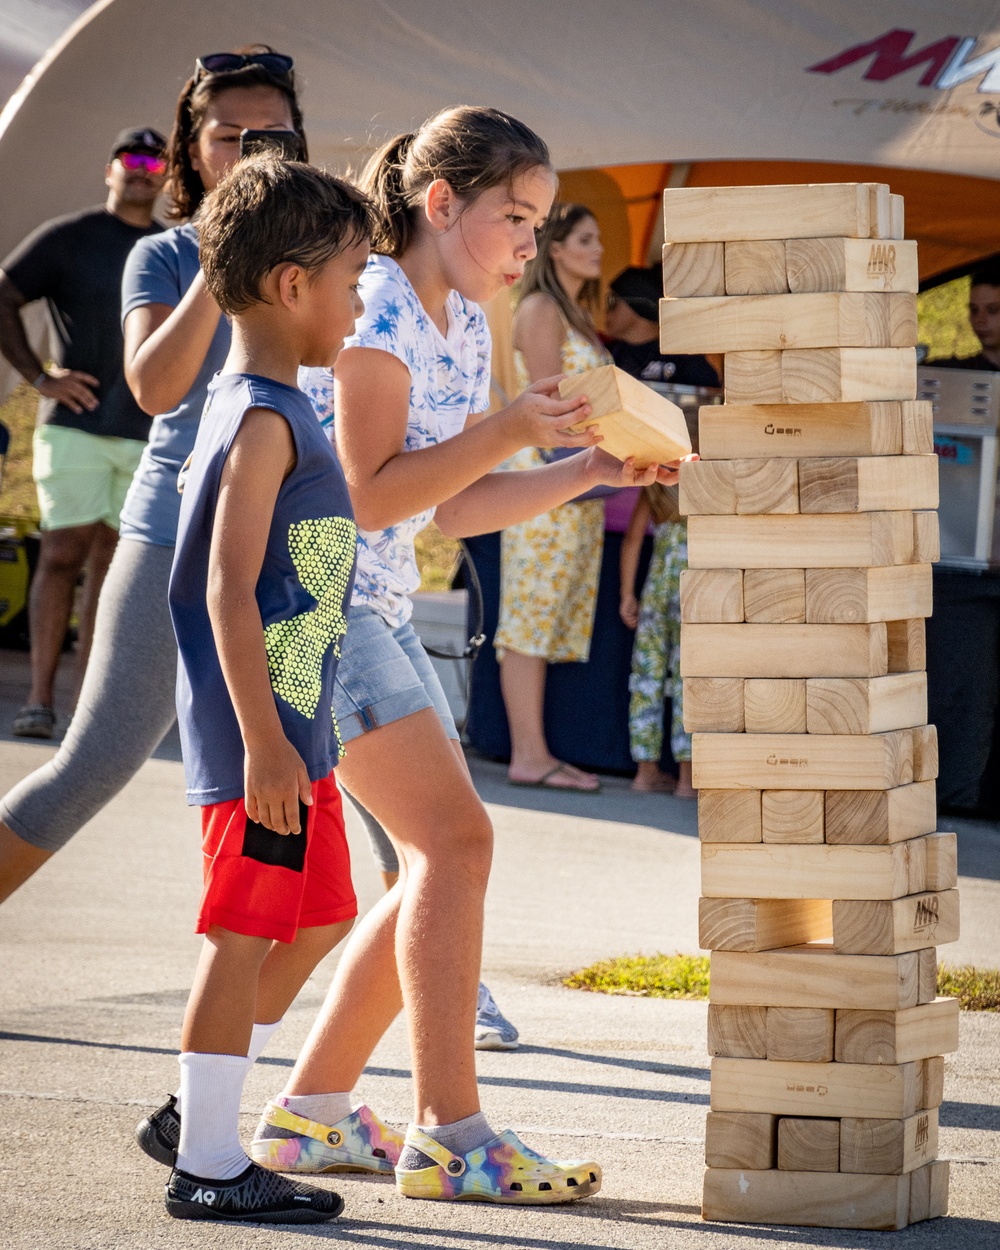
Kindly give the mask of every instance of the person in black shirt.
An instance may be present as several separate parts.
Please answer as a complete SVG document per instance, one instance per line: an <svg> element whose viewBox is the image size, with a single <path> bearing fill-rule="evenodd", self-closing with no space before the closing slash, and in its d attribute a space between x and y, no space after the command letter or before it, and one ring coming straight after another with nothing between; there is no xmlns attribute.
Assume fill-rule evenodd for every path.
<svg viewBox="0 0 1000 1250"><path fill-rule="evenodd" d="M969 301L969 315L972 328L981 345L981 351L970 357L953 357L927 362L937 367L959 368L973 370L1000 371L1000 261L994 261L972 271Z"/></svg>
<svg viewBox="0 0 1000 1250"><path fill-rule="evenodd" d="M0 352L41 395L33 448L33 468L41 516L41 550L29 601L32 683L28 703L16 716L12 732L20 736L50 738L55 728L53 685L79 573L87 569L78 615L77 685L86 665L99 591L117 540L118 515L149 431L150 419L135 402L124 378L120 301L121 278L127 256L138 239L162 229L152 218L154 202L164 183L164 138L151 128L123 130L115 140L104 178L109 191L106 204L46 222L30 235L3 261L0 273ZM20 315L22 305L45 298L55 329L55 361L46 368L30 346Z"/></svg>
<svg viewBox="0 0 1000 1250"><path fill-rule="evenodd" d="M659 266L646 268L628 267L610 283L605 316L605 336L615 364L624 371L644 381L657 381L689 386L718 387L719 375L703 355L667 355L660 352L658 304L662 294L662 279Z"/></svg>

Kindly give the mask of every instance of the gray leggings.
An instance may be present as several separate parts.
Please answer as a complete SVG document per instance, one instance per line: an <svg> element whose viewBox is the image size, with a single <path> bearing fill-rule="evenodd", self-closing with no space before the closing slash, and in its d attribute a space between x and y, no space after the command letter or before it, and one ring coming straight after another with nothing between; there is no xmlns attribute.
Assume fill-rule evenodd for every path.
<svg viewBox="0 0 1000 1250"><path fill-rule="evenodd" d="M118 543L100 595L91 652L78 704L65 738L54 758L19 783L0 802L0 819L22 839L43 850L57 851L122 789L154 751L174 723L177 650L168 609L168 584L174 549L122 538Z"/></svg>

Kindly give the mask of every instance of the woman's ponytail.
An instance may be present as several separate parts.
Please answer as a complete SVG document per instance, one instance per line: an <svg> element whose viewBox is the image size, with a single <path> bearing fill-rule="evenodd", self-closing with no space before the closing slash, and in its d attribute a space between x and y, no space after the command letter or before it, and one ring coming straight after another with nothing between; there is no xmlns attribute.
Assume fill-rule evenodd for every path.
<svg viewBox="0 0 1000 1250"><path fill-rule="evenodd" d="M415 139L414 133L403 133L390 140L369 159L361 175L360 186L375 205L379 220L371 241L374 252L396 258L402 255L413 238L416 222L415 209L406 185L406 160Z"/></svg>

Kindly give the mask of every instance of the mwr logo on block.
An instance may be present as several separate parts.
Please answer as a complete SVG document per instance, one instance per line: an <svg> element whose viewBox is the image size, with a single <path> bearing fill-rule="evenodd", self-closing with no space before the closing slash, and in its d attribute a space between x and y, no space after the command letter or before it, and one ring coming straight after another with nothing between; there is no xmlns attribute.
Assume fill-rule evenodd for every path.
<svg viewBox="0 0 1000 1250"><path fill-rule="evenodd" d="M940 901L937 895L924 899L916 901L913 928L915 934L927 930L933 931L937 927L939 920Z"/></svg>
<svg viewBox="0 0 1000 1250"><path fill-rule="evenodd" d="M891 244L877 243L872 246L867 265L867 278L876 278L881 277L890 282L896 273L896 247Z"/></svg>
<svg viewBox="0 0 1000 1250"><path fill-rule="evenodd" d="M863 75L867 81L883 82L919 66L926 66L918 81L918 85L943 90L949 90L969 80L983 77L976 90L981 93L1000 92L1000 46L983 52L977 56L971 56L977 44L977 37L950 35L909 52L910 44L916 37L916 31L895 28L874 39L851 47L828 59L807 67L807 72L831 74L836 73L859 61L871 58L871 63Z"/></svg>
<svg viewBox="0 0 1000 1250"><path fill-rule="evenodd" d="M928 1145L929 1139L929 1115L921 1115L917 1122L915 1140L914 1144L916 1149L924 1148Z"/></svg>

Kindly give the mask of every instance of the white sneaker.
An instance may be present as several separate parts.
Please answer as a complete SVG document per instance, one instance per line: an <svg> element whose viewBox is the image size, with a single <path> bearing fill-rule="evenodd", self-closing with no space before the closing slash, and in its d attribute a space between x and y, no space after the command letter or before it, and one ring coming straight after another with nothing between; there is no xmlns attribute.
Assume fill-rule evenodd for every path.
<svg viewBox="0 0 1000 1250"><path fill-rule="evenodd" d="M517 1048L519 1036L517 1028L502 1015L486 985L479 982L475 1036L475 1050L511 1050Z"/></svg>

